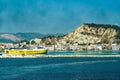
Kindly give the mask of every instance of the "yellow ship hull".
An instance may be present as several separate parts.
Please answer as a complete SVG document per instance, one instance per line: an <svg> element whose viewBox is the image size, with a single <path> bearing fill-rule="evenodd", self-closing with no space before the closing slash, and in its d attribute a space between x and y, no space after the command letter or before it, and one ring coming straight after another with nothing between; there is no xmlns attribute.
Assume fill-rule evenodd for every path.
<svg viewBox="0 0 120 80"><path fill-rule="evenodd" d="M30 50L21 50L17 49L19 50L5 50L4 53L6 54L10 54L19 55L17 54L22 55L27 55L40 54L47 54L47 50L46 49L42 49Z"/></svg>

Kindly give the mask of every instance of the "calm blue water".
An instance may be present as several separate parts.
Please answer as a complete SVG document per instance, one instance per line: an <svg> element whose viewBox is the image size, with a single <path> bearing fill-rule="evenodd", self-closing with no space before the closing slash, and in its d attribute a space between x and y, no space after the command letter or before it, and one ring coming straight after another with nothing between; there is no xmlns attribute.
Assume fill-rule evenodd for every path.
<svg viewBox="0 0 120 80"><path fill-rule="evenodd" d="M0 61L0 80L120 80L120 58L74 58L76 57L70 58L52 58L48 57L50 58L1 58ZM76 52L49 52L49 54L57 55L57 53L60 54L71 54L75 55L80 53ZM111 54L119 54L119 52L111 52ZM103 53L106 54L106 52L102 52L99 54ZM83 54L86 54L84 51Z"/></svg>
<svg viewBox="0 0 120 80"><path fill-rule="evenodd" d="M75 55L116 55L120 54L120 51L77 51L71 52L73 51L69 52L48 52L48 54L53 55L64 55L62 54L68 55L72 55L70 54Z"/></svg>

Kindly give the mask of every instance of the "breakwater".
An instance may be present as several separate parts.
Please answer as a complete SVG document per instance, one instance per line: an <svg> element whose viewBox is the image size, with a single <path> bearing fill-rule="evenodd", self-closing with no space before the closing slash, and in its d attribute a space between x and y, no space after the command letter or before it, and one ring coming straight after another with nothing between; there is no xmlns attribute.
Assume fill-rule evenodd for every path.
<svg viewBox="0 0 120 80"><path fill-rule="evenodd" d="M45 57L49 57L47 58L52 57L104 57L102 58L107 57L120 57L120 55L24 55L26 56L18 55L4 55L0 56L0 58L34 58Z"/></svg>

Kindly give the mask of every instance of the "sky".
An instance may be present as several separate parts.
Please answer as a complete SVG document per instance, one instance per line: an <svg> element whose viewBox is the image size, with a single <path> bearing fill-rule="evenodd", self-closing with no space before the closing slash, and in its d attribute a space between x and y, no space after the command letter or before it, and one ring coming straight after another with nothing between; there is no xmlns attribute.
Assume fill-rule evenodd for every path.
<svg viewBox="0 0 120 80"><path fill-rule="evenodd" d="M27 32L33 32L46 34L51 33L68 33L72 31L83 24L84 23L88 23L107 24L113 24L120 25L120 0L0 0L0 33L8 33Z"/></svg>

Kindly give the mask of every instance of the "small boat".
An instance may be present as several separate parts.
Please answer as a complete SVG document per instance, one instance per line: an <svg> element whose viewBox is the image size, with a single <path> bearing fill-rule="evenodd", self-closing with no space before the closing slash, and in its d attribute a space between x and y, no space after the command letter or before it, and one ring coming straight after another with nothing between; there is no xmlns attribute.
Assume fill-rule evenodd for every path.
<svg viewBox="0 0 120 80"><path fill-rule="evenodd" d="M47 52L48 50L42 47L38 47L36 48L28 48L30 49L26 48L15 48L5 49L4 52L6 54L21 55L27 55L40 54L47 54Z"/></svg>

